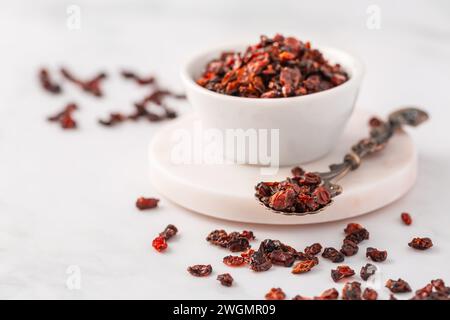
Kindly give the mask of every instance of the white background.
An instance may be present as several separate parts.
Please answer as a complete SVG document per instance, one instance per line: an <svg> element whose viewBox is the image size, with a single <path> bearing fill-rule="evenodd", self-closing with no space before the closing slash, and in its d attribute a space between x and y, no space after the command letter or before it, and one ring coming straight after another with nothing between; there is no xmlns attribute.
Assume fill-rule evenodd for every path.
<svg viewBox="0 0 450 320"><path fill-rule="evenodd" d="M176 90L183 90L177 73L181 63L190 54L203 48L241 39L257 39L260 34L272 35L278 32L338 47L350 48L361 56L366 65L366 75L357 106L381 115L400 105L415 104L429 111L433 120L411 133L418 145L420 170L416 186L406 197L387 207L357 219L371 231L371 240L361 246L361 252L369 245L389 250L389 259L382 265L378 284L381 298L389 295L382 285L387 278L404 277L415 289L440 276L450 282L450 211L449 205L450 155L449 144L450 4L446 1L300 1L71 1L3 1L0 7L0 298L159 298L228 299L239 298L260 299L273 286L282 287L289 297L299 294L313 296L330 287L341 288L342 284L334 284L329 275L332 264L324 260L309 274L293 276L288 268L274 267L268 273L256 274L245 268L230 270L220 261L228 252L209 245L204 239L209 231L218 228L231 230L252 229L260 241L266 238L279 239L299 249L316 241L328 246L339 246L346 221L319 225L282 227L237 224L199 216L162 199L160 209L140 213L133 205L139 195L156 196L147 178L146 149L152 134L164 124L128 124L112 129L100 127L95 121L112 110L124 110L145 94L145 90L123 81L117 74L122 67L130 67L142 72L158 74L162 83ZM86 77L100 70L107 70L111 78L105 83L106 99L86 96L70 85L64 85L65 95L52 96L41 90L36 75L39 66L47 66L54 70L63 64ZM74 132L63 132L57 125L46 123L45 117L59 110L68 101L77 101L82 109L75 114L81 128ZM151 248L151 241L169 222L180 228L179 236L170 241L170 250L160 255ZM211 277L199 279L186 274L186 266L199 263L211 263L215 271ZM81 30L68 30L66 8L70 3L81 7ZM406 244L414 236L430 236L436 246L426 252L413 251ZM375 31L366 27L368 5L378 5L381 11L381 28ZM81 290L68 290L66 269L73 264L81 269ZM218 273L230 271L236 280L233 288L222 287L215 279ZM411 227L404 227L399 220L400 212L410 211L415 221ZM360 254L345 261L358 271L367 260ZM187 102L176 105L182 113L191 111Z"/></svg>

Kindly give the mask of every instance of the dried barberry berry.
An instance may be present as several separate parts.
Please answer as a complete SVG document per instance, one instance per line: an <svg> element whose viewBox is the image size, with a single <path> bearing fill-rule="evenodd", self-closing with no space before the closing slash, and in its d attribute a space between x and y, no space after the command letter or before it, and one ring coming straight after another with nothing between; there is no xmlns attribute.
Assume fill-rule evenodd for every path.
<svg viewBox="0 0 450 320"><path fill-rule="evenodd" d="M366 265L361 268L360 273L361 278L365 281L367 281L368 280L370 276L374 275L377 269L377 268L375 265L368 263Z"/></svg>
<svg viewBox="0 0 450 320"><path fill-rule="evenodd" d="M347 235L351 234L362 229L363 229L362 225L361 225L357 223L348 223L345 229L344 228L344 233Z"/></svg>
<svg viewBox="0 0 450 320"><path fill-rule="evenodd" d="M120 113L110 113L109 118L105 120L100 119L99 122L101 125L106 126L113 126L119 123L121 123L127 120L127 116L124 115Z"/></svg>
<svg viewBox="0 0 450 320"><path fill-rule="evenodd" d="M162 231L159 235L163 237L167 240L168 240L174 236L178 233L178 229L172 224L168 224L170 225L167 225L163 232Z"/></svg>
<svg viewBox="0 0 450 320"><path fill-rule="evenodd" d="M265 299L268 300L284 300L286 297L285 293L283 292L281 288L273 288L265 295Z"/></svg>
<svg viewBox="0 0 450 320"><path fill-rule="evenodd" d="M68 103L62 111L53 116L48 117L47 120L51 122L59 122L60 126L64 129L74 129L78 126L77 125L76 121L73 119L72 115L74 111L78 109L77 105L73 103Z"/></svg>
<svg viewBox="0 0 450 320"><path fill-rule="evenodd" d="M360 228L346 235L345 240L348 240L353 242L357 244L361 243L364 239L365 240L369 239L369 232L364 228Z"/></svg>
<svg viewBox="0 0 450 320"><path fill-rule="evenodd" d="M309 272L311 269L317 265L317 262L314 260L305 260L298 263L293 267L292 272L293 274L297 274Z"/></svg>
<svg viewBox="0 0 450 320"><path fill-rule="evenodd" d="M308 255L317 255L321 252L322 248L321 244L317 243L315 243L309 246L304 249L304 253Z"/></svg>
<svg viewBox="0 0 450 320"><path fill-rule="evenodd" d="M385 286L393 293L401 293L410 292L412 291L411 288L407 282L402 279L399 278L398 280L394 280L390 279L387 281Z"/></svg>
<svg viewBox="0 0 450 320"><path fill-rule="evenodd" d="M366 257L370 257L373 261L377 262L381 262L386 260L387 256L387 251L381 251L375 248L369 247L368 247L366 251Z"/></svg>
<svg viewBox="0 0 450 320"><path fill-rule="evenodd" d="M268 254L268 257L272 263L272 264L281 266L288 267L292 266L296 258L297 257L293 254L289 252L285 252L281 250L274 250Z"/></svg>
<svg viewBox="0 0 450 320"><path fill-rule="evenodd" d="M338 266L336 269L332 270L331 271L331 276L333 280L333 281L337 282L342 279L345 278L353 276L355 274L354 270L349 267L350 266L343 265L342 266Z"/></svg>
<svg viewBox="0 0 450 320"><path fill-rule="evenodd" d="M158 205L159 199L155 198L151 198L139 197L136 201L136 207L141 210L152 209L157 207Z"/></svg>
<svg viewBox="0 0 450 320"><path fill-rule="evenodd" d="M406 225L411 225L412 223L412 219L409 213L404 212L404 213L401 214L401 218L402 222Z"/></svg>
<svg viewBox="0 0 450 320"><path fill-rule="evenodd" d="M100 86L102 80L103 80L107 77L106 73L101 72L96 76L90 80L83 81L75 77L68 69L63 67L61 70L62 75L68 80L72 82L80 87L86 92L93 94L95 96L99 97L103 96L103 93Z"/></svg>
<svg viewBox="0 0 450 320"><path fill-rule="evenodd" d="M168 246L166 240L166 238L162 236L157 236L152 242L153 249L154 248L159 252L161 252L165 250Z"/></svg>
<svg viewBox="0 0 450 320"><path fill-rule="evenodd" d="M127 70L123 70L121 73L122 76L126 79L130 79L134 81L138 84L141 85L145 85L152 84L155 82L155 78L153 76L143 77L140 76L135 73L135 72Z"/></svg>
<svg viewBox="0 0 450 320"><path fill-rule="evenodd" d="M362 296L361 285L360 283L355 281L356 282L348 282L344 285L342 293L342 300L362 300Z"/></svg>
<svg viewBox="0 0 450 320"><path fill-rule="evenodd" d="M415 237L417 238L413 238L409 244L408 242L408 246L418 250L426 250L432 247L433 245L433 243L431 239L429 238L425 238Z"/></svg>
<svg viewBox="0 0 450 320"><path fill-rule="evenodd" d="M223 263L229 266L234 267L241 266L247 263L244 257L240 256L234 256L230 255L223 258Z"/></svg>
<svg viewBox="0 0 450 320"><path fill-rule="evenodd" d="M344 240L341 248L340 251L342 253L346 256L351 256L355 255L358 251L358 245L354 242L350 240Z"/></svg>
<svg viewBox="0 0 450 320"><path fill-rule="evenodd" d="M366 288L364 291L362 296L364 300L377 300L378 296L378 294L375 290L370 288Z"/></svg>
<svg viewBox="0 0 450 320"><path fill-rule="evenodd" d="M39 72L39 79L42 87L49 92L55 94L60 94L62 90L60 85L52 81L52 80L48 71L49 70L42 68Z"/></svg>
<svg viewBox="0 0 450 320"><path fill-rule="evenodd" d="M195 265L188 267L188 269L187 269L190 274L197 277L203 277L208 276L212 273L212 269L211 265Z"/></svg>
<svg viewBox="0 0 450 320"><path fill-rule="evenodd" d="M334 248L330 247L326 248L325 248L322 254L322 257L328 259L333 262L336 263L343 262L344 260L344 255L340 252Z"/></svg>
<svg viewBox="0 0 450 320"><path fill-rule="evenodd" d="M266 271L270 269L272 266L272 262L266 257L263 244L261 242L261 244L258 250L253 253L250 258L250 264L249 262L250 267L253 271L260 272Z"/></svg>
<svg viewBox="0 0 450 320"><path fill-rule="evenodd" d="M224 273L217 276L217 280L224 286L231 287L234 280L232 276L228 273Z"/></svg>
<svg viewBox="0 0 450 320"><path fill-rule="evenodd" d="M314 297L314 300L335 300L339 297L339 293L338 292L335 288L331 288L331 289L326 290L319 296L318 297Z"/></svg>

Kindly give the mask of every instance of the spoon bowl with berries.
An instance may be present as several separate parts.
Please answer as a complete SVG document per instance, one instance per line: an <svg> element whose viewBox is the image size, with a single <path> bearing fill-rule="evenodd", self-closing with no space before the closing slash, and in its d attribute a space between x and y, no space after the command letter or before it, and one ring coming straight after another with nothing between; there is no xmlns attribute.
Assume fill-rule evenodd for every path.
<svg viewBox="0 0 450 320"><path fill-rule="evenodd" d="M292 168L293 177L280 182L261 182L255 187L256 191L255 195L258 201L271 211L279 214L301 216L305 215L316 214L322 211L332 204L334 198L343 192L343 189L337 182L350 172L359 168L362 158L382 150L397 130L401 130L403 126L410 126L415 127L428 120L429 116L425 111L414 107L406 107L391 113L386 121L375 118L371 119L371 128L369 137L361 140L356 144L352 146L351 151L345 155L341 163L330 165L328 172L306 172L299 167Z"/></svg>

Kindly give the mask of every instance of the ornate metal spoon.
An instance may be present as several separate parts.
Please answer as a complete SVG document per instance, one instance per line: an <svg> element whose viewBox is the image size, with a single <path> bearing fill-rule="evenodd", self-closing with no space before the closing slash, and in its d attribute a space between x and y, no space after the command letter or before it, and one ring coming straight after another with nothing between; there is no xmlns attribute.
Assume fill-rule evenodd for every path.
<svg viewBox="0 0 450 320"><path fill-rule="evenodd" d="M257 197L258 201L273 212L285 215L293 215L300 216L319 213L332 204L334 198L343 192L342 187L336 183L348 173L359 168L362 158L368 155L382 150L396 131L406 125L415 127L426 121L429 117L427 113L420 109L412 107L407 107L391 113L386 121L381 121L377 125L372 127L369 137L360 141L352 147L350 152L345 155L341 163L329 165L329 172L315 172L313 173L319 175L322 181L320 185L328 190L331 198L329 202L318 209L313 211L302 212L288 211L281 211L275 210L261 200L263 199Z"/></svg>

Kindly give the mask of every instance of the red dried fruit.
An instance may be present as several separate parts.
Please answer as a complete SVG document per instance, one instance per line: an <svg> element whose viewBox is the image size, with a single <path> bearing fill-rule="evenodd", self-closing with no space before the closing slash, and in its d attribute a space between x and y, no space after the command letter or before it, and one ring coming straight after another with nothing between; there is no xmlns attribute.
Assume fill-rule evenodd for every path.
<svg viewBox="0 0 450 320"><path fill-rule="evenodd" d="M361 268L360 273L361 278L365 281L367 281L368 280L370 276L374 275L377 269L377 268L375 265L368 263L366 265Z"/></svg>
<svg viewBox="0 0 450 320"><path fill-rule="evenodd" d="M370 288L366 288L364 291L362 296L364 300L377 300L378 296L378 294L375 290Z"/></svg>
<svg viewBox="0 0 450 320"><path fill-rule="evenodd" d="M268 300L284 300L286 297L285 293L283 292L281 288L273 288L265 295L265 299Z"/></svg>
<svg viewBox="0 0 450 320"><path fill-rule="evenodd" d="M309 272L313 267L317 265L317 262L314 260L305 260L298 263L293 267L292 272L293 274L297 274Z"/></svg>
<svg viewBox="0 0 450 320"><path fill-rule="evenodd" d="M385 286L393 293L401 293L410 292L412 291L411 288L407 282L399 278L397 281L390 279L387 281Z"/></svg>
<svg viewBox="0 0 450 320"><path fill-rule="evenodd" d="M107 78L107 74L102 72L90 80L83 81L75 77L68 69L63 67L61 70L62 75L68 80L82 88L84 91L92 94L95 96L99 97L103 96L103 93L100 87L101 81Z"/></svg>
<svg viewBox="0 0 450 320"><path fill-rule="evenodd" d="M42 87L47 91L54 94L60 94L62 90L60 85L52 81L52 80L48 71L49 70L42 68L39 72L39 79Z"/></svg>
<svg viewBox="0 0 450 320"><path fill-rule="evenodd" d="M314 300L335 300L339 297L339 293L338 292L335 288L332 288L325 291L319 296L318 297L314 297Z"/></svg>
<svg viewBox="0 0 450 320"><path fill-rule="evenodd" d="M228 273L224 273L226 274L221 274L217 276L217 280L224 286L231 287L234 280L232 276Z"/></svg>
<svg viewBox="0 0 450 320"><path fill-rule="evenodd" d="M159 252L161 252L165 250L168 246L166 240L166 238L162 236L157 236L152 242L152 246Z"/></svg>
<svg viewBox="0 0 450 320"><path fill-rule="evenodd" d="M158 235L161 236L168 240L174 236L178 233L178 229L172 224L168 224L170 225L167 225L163 232L162 232Z"/></svg>
<svg viewBox="0 0 450 320"><path fill-rule="evenodd" d="M155 198L151 198L139 197L136 202L136 207L141 210L152 209L157 207L158 205L159 199Z"/></svg>
<svg viewBox="0 0 450 320"><path fill-rule="evenodd" d="M355 281L356 282L348 282L344 285L342 293L342 300L362 300L362 296L361 285L360 283Z"/></svg>
<svg viewBox="0 0 450 320"><path fill-rule="evenodd" d="M342 266L338 266L335 270L331 270L331 276L333 280L333 281L337 282L342 279L345 278L353 276L355 274L354 270L349 267L349 266L344 265Z"/></svg>
<svg viewBox="0 0 450 320"><path fill-rule="evenodd" d="M369 233L366 229L361 227L362 228L356 227L360 225L354 225L351 227L347 226L345 230L346 234L345 240L349 240L357 244L358 244L365 240L369 239Z"/></svg>
<svg viewBox="0 0 450 320"><path fill-rule="evenodd" d="M288 267L292 266L296 258L296 255L289 252L285 252L281 250L274 250L268 254L268 257L272 264L281 266Z"/></svg>
<svg viewBox="0 0 450 320"><path fill-rule="evenodd" d="M263 272L269 270L272 266L272 262L266 257L263 244L261 242L261 244L258 250L251 255L249 264L251 269L254 271L259 272Z"/></svg>
<svg viewBox="0 0 450 320"><path fill-rule="evenodd" d="M299 178L302 177L305 173L305 171L300 167L298 166L293 168L292 167L291 172L294 178L295 177Z"/></svg>
<svg viewBox="0 0 450 320"><path fill-rule="evenodd" d="M143 77L138 76L135 72L130 71L126 70L122 70L121 75L126 79L130 79L136 82L137 84L141 85L145 85L152 84L155 82L155 78L153 76Z"/></svg>
<svg viewBox="0 0 450 320"><path fill-rule="evenodd" d="M450 301L450 287L447 287L442 279L437 279L432 281L421 289L417 290L411 300L445 300Z"/></svg>
<svg viewBox="0 0 450 320"><path fill-rule="evenodd" d="M412 223L412 219L409 213L404 212L404 213L401 214L401 219L405 225L411 225Z"/></svg>
<svg viewBox="0 0 450 320"><path fill-rule="evenodd" d="M187 271L192 275L198 277L203 277L208 276L212 273L212 269L211 265L195 265L188 267Z"/></svg>
<svg viewBox="0 0 450 320"><path fill-rule="evenodd" d="M237 252L244 251L250 248L249 240L253 240L255 238L253 232L245 230L240 233L238 232L232 232L229 234L224 230L214 230L207 236L206 240L212 244L226 248L227 248L232 252Z"/></svg>
<svg viewBox="0 0 450 320"><path fill-rule="evenodd" d="M322 247L319 243L315 243L310 246L306 247L304 250L305 254L310 255L314 255L314 256L320 253L322 249Z"/></svg>
<svg viewBox="0 0 450 320"><path fill-rule="evenodd" d="M311 48L310 43L304 43L292 37L284 37L276 34L272 39L262 35L259 43L248 47L246 51L241 53L225 52L207 64L201 77L197 79L197 83L209 90L224 94L244 97L259 98L273 98L303 95L332 88L348 80L348 76L338 64L332 65L327 62L320 51Z"/></svg>
<svg viewBox="0 0 450 320"><path fill-rule="evenodd" d="M292 169L294 177L280 182L261 182L255 187L256 191L255 196L266 206L277 211L290 212L312 212L325 206L331 202L331 195L329 191L326 187L320 185L321 181L320 176L314 173L304 173L301 168L297 167Z"/></svg>
<svg viewBox="0 0 450 320"><path fill-rule="evenodd" d="M372 259L373 261L377 262L381 262L386 260L387 256L387 251L381 251L375 248L369 247L366 250L366 257L368 257Z"/></svg>
<svg viewBox="0 0 450 320"><path fill-rule="evenodd" d="M343 262L344 260L344 255L340 252L335 249L336 248L329 247L327 248L325 248L322 254L322 257L328 259L333 262L336 263Z"/></svg>
<svg viewBox="0 0 450 320"><path fill-rule="evenodd" d="M240 256L234 256L230 255L223 258L223 263L227 265L227 266L234 267L242 266L242 265L246 264L246 261L244 257Z"/></svg>
<svg viewBox="0 0 450 320"><path fill-rule="evenodd" d="M344 233L347 235L351 234L362 229L363 229L362 225L361 225L357 223L349 223L344 230Z"/></svg>
<svg viewBox="0 0 450 320"><path fill-rule="evenodd" d="M68 103L62 111L53 116L48 117L47 120L51 122L59 122L60 126L64 129L74 129L78 126L77 125L76 121L73 119L72 115L74 111L78 109L77 105L73 103Z"/></svg>
<svg viewBox="0 0 450 320"><path fill-rule="evenodd" d="M110 119L104 120L100 119L99 122L101 125L108 126L113 126L119 123L121 123L127 120L127 116L124 115L120 113L110 113L109 118Z"/></svg>
<svg viewBox="0 0 450 320"><path fill-rule="evenodd" d="M287 189L285 190L281 190L272 195L269 200L269 206L275 210L282 211L286 210L293 207L295 201L296 195L295 191L292 189Z"/></svg>
<svg viewBox="0 0 450 320"><path fill-rule="evenodd" d="M431 239L429 238L425 238L415 237L417 238L413 238L412 241L407 245L415 249L420 250L426 250L432 247L433 245L433 243Z"/></svg>
<svg viewBox="0 0 450 320"><path fill-rule="evenodd" d="M359 250L358 245L354 242L350 240L344 240L340 252L344 254L346 256L351 256L355 255L358 251Z"/></svg>

